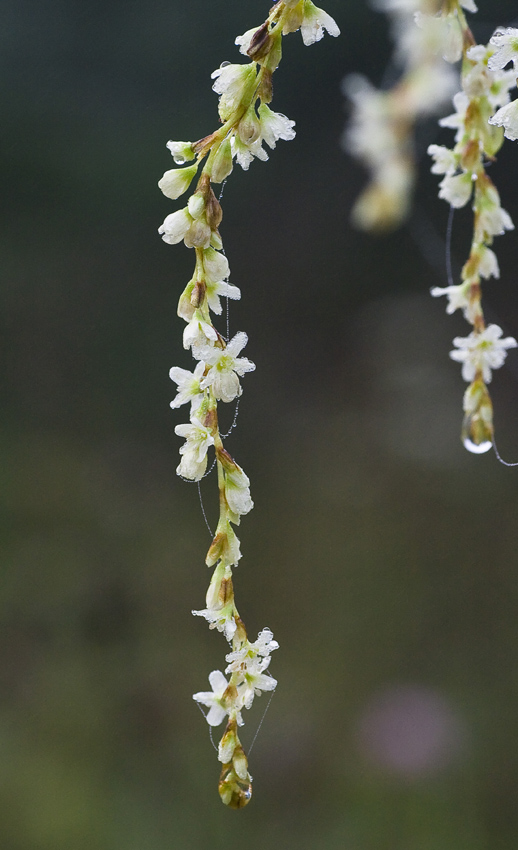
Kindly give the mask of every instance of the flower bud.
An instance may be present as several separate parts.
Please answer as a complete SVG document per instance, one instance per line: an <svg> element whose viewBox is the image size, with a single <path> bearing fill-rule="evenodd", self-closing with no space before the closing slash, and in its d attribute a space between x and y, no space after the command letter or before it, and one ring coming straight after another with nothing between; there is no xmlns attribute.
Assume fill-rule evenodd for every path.
<svg viewBox="0 0 518 850"><path fill-rule="evenodd" d="M228 177L231 172L233 167L232 160L232 156L230 139L226 138L219 147L215 155L212 163L211 176L211 181L214 183L220 183Z"/></svg>
<svg viewBox="0 0 518 850"><path fill-rule="evenodd" d="M189 199L188 204L188 210L193 219L199 219L205 210L205 200L203 194L197 190Z"/></svg>
<svg viewBox="0 0 518 850"><path fill-rule="evenodd" d="M195 155L191 142L181 142L169 141L167 143L167 147L170 151L175 161L178 165L183 165L187 162L192 161Z"/></svg>
<svg viewBox="0 0 518 850"><path fill-rule="evenodd" d="M256 114L254 104L252 104L247 111L244 116L238 124L237 132L240 139L246 146L252 144L261 136L261 128L259 120Z"/></svg>

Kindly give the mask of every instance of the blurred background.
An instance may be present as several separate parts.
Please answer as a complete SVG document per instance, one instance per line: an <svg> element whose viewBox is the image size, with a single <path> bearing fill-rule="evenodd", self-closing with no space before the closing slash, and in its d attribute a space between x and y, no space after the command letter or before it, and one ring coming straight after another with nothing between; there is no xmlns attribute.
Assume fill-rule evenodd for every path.
<svg viewBox="0 0 518 850"><path fill-rule="evenodd" d="M327 0L343 34L304 49L299 33L286 38L272 106L297 122L297 137L245 172L236 167L224 191L222 235L241 301L231 303L231 332L246 330L257 371L245 377L238 427L226 445L251 477L255 509L240 526L243 556L236 577L237 601L252 638L267 624L281 644L270 665L279 685L250 756L255 798L243 812L227 811L217 796L218 763L192 692L208 689L208 673L223 666L226 642L189 611L203 606L209 575L203 561L209 542L195 488L175 477L180 442L173 432L187 410L171 411L170 365L191 366L176 313L177 297L192 274L193 252L163 244L156 231L166 214L181 206L164 199L155 183L172 164L166 140L197 140L217 127L217 103L209 75L223 61L241 61L233 38L265 19L269 4L164 0L3 0L0 12L3 192L2 264L3 416L0 430L2 523L0 583L0 844L8 850L148 850L271 846L302 850L515 850L518 827L518 554L518 472L499 465L493 453L476 457L465 452L459 438L464 381L448 354L453 336L469 332L461 316L446 317L444 299L430 299L429 288L446 285L444 237L448 213L424 152L429 142L451 143L432 121L417 134L423 176L409 224L382 239L352 231L348 216L366 175L340 148L348 111L339 87L345 74L358 70L380 85L391 51L386 21L365 4ZM495 242L503 277L484 286L487 316L518 336L517 237L511 233ZM507 460L518 460L518 358L513 352L492 383L499 450ZM505 206L517 222L518 147L508 141L491 171ZM497 24L511 24L517 6L509 0L481 0L472 25L478 40L487 40ZM456 273L468 255L469 209L454 217L453 264ZM266 696L247 715L242 742L249 747L266 706ZM201 487L210 523L216 516L215 479Z"/></svg>

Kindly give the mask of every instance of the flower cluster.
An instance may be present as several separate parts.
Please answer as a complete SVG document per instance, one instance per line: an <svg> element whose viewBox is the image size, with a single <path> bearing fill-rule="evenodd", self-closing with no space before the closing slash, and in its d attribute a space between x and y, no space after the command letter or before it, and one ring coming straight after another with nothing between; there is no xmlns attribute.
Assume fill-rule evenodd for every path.
<svg viewBox="0 0 518 850"><path fill-rule="evenodd" d="M474 330L467 337L454 339L455 348L450 354L451 358L462 363L462 377L470 383L464 397L464 418L462 437L465 447L477 453L488 450L492 444L493 430L491 401L486 386L491 380L492 370L503 365L508 349L518 345L512 337L502 338L502 329L494 324L486 326L481 304L481 279L499 278L499 267L496 255L490 247L495 237L514 227L509 214L502 208L498 191L486 172L485 163L492 160L503 143L502 121L497 118L509 103L509 90L515 86L516 74L503 68L511 58L510 36L504 44L501 34L495 34L487 46L475 44L459 7L459 20L462 25L463 62L461 80L462 88L453 98L455 112L439 122L441 126L455 130L455 145L451 148L430 144L428 151L434 161L431 171L442 176L438 195L454 208L464 207L471 199L474 216L473 234L469 258L463 266L460 284L432 288L432 296L446 295L448 299L447 313L460 309Z"/></svg>
<svg viewBox="0 0 518 850"><path fill-rule="evenodd" d="M225 63L212 74L213 89L219 96L218 112L222 124L216 131L194 143L171 141L167 145L178 168L167 170L158 184L164 195L173 200L180 198L189 188L205 159L195 188L184 207L167 215L158 232L167 244L183 243L195 253L195 271L179 299L178 314L186 323L182 341L197 363L192 371L173 366L169 375L178 388L170 407L175 408L190 404L189 423L177 425L174 432L185 440L177 472L182 478L199 482L207 473L210 452L214 453L218 479L220 513L216 530L206 557L206 566L214 568L206 597L206 608L192 613L207 619L209 627L223 633L233 649L226 657L228 681L222 671L213 671L208 677L213 691L194 694L194 699L209 709L206 718L210 726L217 726L227 717L227 725L219 747L219 759L223 764L218 791L224 803L236 809L246 805L252 793L247 760L236 730L242 723L242 709L249 709L255 696L275 689L277 682L267 671L271 653L278 645L269 629L264 629L254 643L250 642L235 603L232 574L241 557L240 543L234 528L253 507L249 478L224 447L218 423L218 402L234 403L242 393L241 379L256 366L241 353L247 343L247 335L241 331L228 340L214 325L212 316L222 313L221 298L240 299L240 289L229 282L230 271L219 230L223 213L212 187L229 177L235 160L246 171L254 159L269 159L263 144L273 150L278 140L291 140L295 137L294 122L269 108L272 97L272 76L282 57L282 36L300 29L305 45L321 40L325 30L335 37L340 33L333 19L309 0L281 0L274 5L266 22L235 39L242 53L251 60L246 64Z"/></svg>
<svg viewBox="0 0 518 850"><path fill-rule="evenodd" d="M454 92L456 75L448 63L460 58L462 47L462 32L455 4L438 0L378 0L375 7L390 14L396 47L394 60L403 68L398 82L386 91L377 90L362 76L354 75L344 79L344 92L353 105L352 120L344 136L344 147L363 162L370 173L370 182L353 208L353 220L363 229L387 229L398 225L406 215L415 178L414 152L412 133L415 123L421 118L438 112ZM464 6L475 12L473 0L465 0Z"/></svg>
<svg viewBox="0 0 518 850"><path fill-rule="evenodd" d="M518 29L514 28L498 29L491 38L490 43L493 47L494 51L489 59L488 65L494 71L500 71L512 62L514 70L507 72L516 78L518 71ZM512 141L518 139L518 99L510 103L505 102L500 108L489 120L492 125L503 127L505 136Z"/></svg>

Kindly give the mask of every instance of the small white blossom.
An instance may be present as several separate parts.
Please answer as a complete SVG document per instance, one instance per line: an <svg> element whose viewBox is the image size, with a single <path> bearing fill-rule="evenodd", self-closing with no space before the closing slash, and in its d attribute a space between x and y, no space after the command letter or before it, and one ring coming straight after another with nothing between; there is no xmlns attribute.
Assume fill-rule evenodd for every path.
<svg viewBox="0 0 518 850"><path fill-rule="evenodd" d="M216 628L219 632L223 633L226 639L231 642L236 631L237 626L233 614L233 604L222 608L209 608L201 610L192 610L192 614L196 616L200 616L206 619L209 624L210 629Z"/></svg>
<svg viewBox="0 0 518 850"><path fill-rule="evenodd" d="M212 688L212 692L199 692L193 695L194 700L210 709L205 718L210 726L219 726L228 713L229 709L227 702L224 698L224 694L229 684L221 671L212 671L209 675L209 682Z"/></svg>
<svg viewBox="0 0 518 850"><path fill-rule="evenodd" d="M508 212L501 207L499 194L494 186L490 186L485 190L483 202L481 203L479 215L479 223L488 240L497 235L502 235L505 231L514 229L514 225Z"/></svg>
<svg viewBox="0 0 518 850"><path fill-rule="evenodd" d="M503 69L512 61L516 67L518 63L518 29L509 27L507 28L498 29L490 39L490 44L495 46L496 50L489 60L489 67L493 70Z"/></svg>
<svg viewBox="0 0 518 850"><path fill-rule="evenodd" d="M435 174L452 174L456 171L458 164L458 156L450 149L443 146L433 144L428 146L427 153L434 159L434 163L431 168L431 172Z"/></svg>
<svg viewBox="0 0 518 850"><path fill-rule="evenodd" d="M216 314L220 315L222 311L220 296L234 300L238 300L242 297L239 288L224 281L219 281L217 282L208 282L206 287L207 297L210 309Z"/></svg>
<svg viewBox="0 0 518 850"><path fill-rule="evenodd" d="M254 83L256 77L255 63L242 65L236 64L225 65L214 71L210 76L215 80L212 89L220 95L219 107L219 113L222 120L226 121L245 99L247 91Z"/></svg>
<svg viewBox="0 0 518 850"><path fill-rule="evenodd" d="M193 222L192 218L188 212L187 208L184 208L168 215L158 230L164 241L169 244L176 244L183 240Z"/></svg>
<svg viewBox="0 0 518 850"><path fill-rule="evenodd" d="M181 461L176 471L178 475L188 479L198 481L203 477L207 464L207 449L214 444L214 438L210 430L204 426L194 414L191 418L191 424L182 424L175 427L175 432L178 436L186 438L186 442L180 449Z"/></svg>
<svg viewBox="0 0 518 850"><path fill-rule="evenodd" d="M500 274L498 261L495 253L491 249L484 245L480 248L480 257L478 270L481 277L487 279L491 277L499 278Z"/></svg>
<svg viewBox="0 0 518 850"><path fill-rule="evenodd" d="M458 18L454 15L442 15L438 17L418 11L414 16L415 24L423 31L424 45L429 52L440 53L447 62L454 63L458 61L462 54L462 30Z"/></svg>
<svg viewBox="0 0 518 850"><path fill-rule="evenodd" d="M198 409L204 397L204 393L200 386L200 380L202 379L205 368L204 362L199 362L196 367L194 373L179 367L173 367L170 369L169 376L178 386L178 393L175 398L170 404L171 408L177 408L190 400L192 404L191 411L193 412Z"/></svg>
<svg viewBox="0 0 518 850"><path fill-rule="evenodd" d="M194 316L184 329L183 340L183 345L185 349L192 348L193 356L197 359L203 359L197 355L212 342L217 340L217 333L213 326L203 320L199 311L195 311Z"/></svg>
<svg viewBox="0 0 518 850"><path fill-rule="evenodd" d="M251 706L255 695L260 695L264 691L273 691L277 685L277 681L269 674L265 672L271 661L269 656L261 658L255 653L249 651L251 645L246 643L242 649L227 656L228 665L225 672L238 677L237 688L241 705L248 710Z"/></svg>
<svg viewBox="0 0 518 850"><path fill-rule="evenodd" d="M456 112L439 120L439 126L446 127L457 130L455 141L457 142L461 140L465 131L465 119L467 110L470 102L468 97L464 91L458 91L453 98L453 102Z"/></svg>
<svg viewBox="0 0 518 850"><path fill-rule="evenodd" d="M513 337L501 338L503 331L497 324L491 324L480 333L473 332L466 338L457 337L452 341L458 350L450 351L450 357L462 364L462 377L467 381L473 381L478 372L482 373L483 382L490 383L492 375L491 370L502 366L507 356L507 349L517 347L518 343Z"/></svg>
<svg viewBox="0 0 518 850"><path fill-rule="evenodd" d="M230 509L237 517L247 514L253 507L253 502L250 495L250 481L248 477L240 467L236 463L235 468L229 469L225 468L225 496Z"/></svg>
<svg viewBox="0 0 518 850"><path fill-rule="evenodd" d="M463 284L444 287L433 287L430 294L434 297L439 297L443 295L447 295L449 300L446 310L447 314L452 314L458 309L467 309L469 302L469 284L463 282Z"/></svg>
<svg viewBox="0 0 518 850"><path fill-rule="evenodd" d="M193 165L185 168L173 169L166 171L158 183L159 187L165 196L171 199L175 200L183 194L188 188L197 171L197 165Z"/></svg>
<svg viewBox="0 0 518 850"><path fill-rule="evenodd" d="M322 39L324 35L324 29L332 36L336 37L340 35L340 30L333 18L323 10L317 7L309 0L304 0L303 15L302 23L300 28L304 44L308 46Z"/></svg>
<svg viewBox="0 0 518 850"><path fill-rule="evenodd" d="M203 251L203 261L204 269L207 277L210 281L217 282L223 281L228 277L230 273L228 261L223 254L209 247Z"/></svg>
<svg viewBox="0 0 518 850"><path fill-rule="evenodd" d="M493 72L493 80L488 98L492 106L495 108L508 104L510 99L510 90L516 87L516 71L513 69L500 72Z"/></svg>
<svg viewBox="0 0 518 850"><path fill-rule="evenodd" d="M258 112L260 121L261 135L262 140L272 149L274 149L277 141L280 139L285 140L293 140L296 134L294 128L295 122L289 119L283 114L274 112L263 102L259 107Z"/></svg>
<svg viewBox="0 0 518 850"><path fill-rule="evenodd" d="M473 188L473 181L470 172L464 172L457 175L447 173L440 184L439 198L444 199L455 208L461 208L468 202L472 194Z"/></svg>
<svg viewBox="0 0 518 850"><path fill-rule="evenodd" d="M502 107L489 119L489 123L493 125L504 127L504 134L508 139L513 140L518 139L518 100L514 100L514 101Z"/></svg>
<svg viewBox="0 0 518 850"><path fill-rule="evenodd" d="M247 343L247 335L242 332L236 334L223 350L215 347L203 351L203 359L210 368L206 376L199 385L204 389L211 387L217 400L229 402L241 395L241 387L238 378L248 372L255 370L255 364L246 358L236 357Z"/></svg>
<svg viewBox="0 0 518 850"><path fill-rule="evenodd" d="M265 627L259 634L257 640L249 645L257 654L257 655L265 657L271 654L271 652L279 648L278 642L273 639L273 633L270 628Z"/></svg>
<svg viewBox="0 0 518 850"><path fill-rule="evenodd" d="M235 157L239 165L246 171L249 167L255 157L263 161L268 161L268 154L262 147L262 139L260 138L250 144L246 144L237 136L232 136L231 143L232 156Z"/></svg>
<svg viewBox="0 0 518 850"><path fill-rule="evenodd" d="M273 639L273 632L267 627L259 633L257 640L253 643L247 640L240 648L226 655L226 660L229 666L225 672L236 672L247 669L247 665L258 658L268 659L268 664L270 653L279 648L278 642Z"/></svg>

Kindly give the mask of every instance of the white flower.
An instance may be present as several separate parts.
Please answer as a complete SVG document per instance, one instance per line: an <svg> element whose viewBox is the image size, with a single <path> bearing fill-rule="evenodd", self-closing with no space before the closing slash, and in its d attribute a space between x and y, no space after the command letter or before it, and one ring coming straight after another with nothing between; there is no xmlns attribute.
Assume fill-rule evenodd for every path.
<svg viewBox="0 0 518 850"><path fill-rule="evenodd" d="M254 156L263 161L268 161L268 154L262 147L262 138L258 138L255 142L248 144L243 143L241 139L236 136L232 136L231 143L232 156L235 157L238 163L244 170L248 169L253 160Z"/></svg>
<svg viewBox="0 0 518 850"><path fill-rule="evenodd" d="M516 71L512 68L511 70L499 72L493 72L493 80L490 91L488 94L488 99L493 107L498 107L503 106L509 103L510 97L509 91L516 87Z"/></svg>
<svg viewBox="0 0 518 850"><path fill-rule="evenodd" d="M447 295L449 300L446 310L447 314L452 314L458 309L467 309L469 304L469 284L463 283L463 284L445 287L434 287L431 291L431 295L434 297L438 297L443 295Z"/></svg>
<svg viewBox="0 0 518 850"><path fill-rule="evenodd" d="M283 114L273 112L264 102L259 107L258 111L261 129L261 137L271 149L275 148L276 143L279 139L286 140L290 140L294 139L296 134L294 130L295 122L289 119Z"/></svg>
<svg viewBox="0 0 518 850"><path fill-rule="evenodd" d="M487 279L492 276L499 279L500 274L498 261L496 255L489 247L482 245L480 249L480 257L478 270L481 277Z"/></svg>
<svg viewBox="0 0 518 850"><path fill-rule="evenodd" d="M193 415L190 424L177 425L174 432L179 436L186 438L186 442L180 449L181 461L176 471L178 475L188 479L197 481L203 477L207 464L207 453L209 446L214 445L214 438L210 430L204 426L198 418Z"/></svg>
<svg viewBox="0 0 518 850"><path fill-rule="evenodd" d="M210 629L216 628L219 632L223 633L226 639L231 642L237 627L233 614L233 604L223 608L209 608L201 610L192 610L192 614L196 616L201 616L205 618L209 624Z"/></svg>
<svg viewBox="0 0 518 850"><path fill-rule="evenodd" d="M340 35L340 31L334 19L323 10L317 7L309 0L304 0L303 15L302 23L300 28L304 44L307 46L323 39L325 29L330 35L335 37Z"/></svg>
<svg viewBox="0 0 518 850"><path fill-rule="evenodd" d="M187 208L184 208L168 215L157 231L161 234L164 241L169 244L177 244L183 239L193 223L193 219L188 212Z"/></svg>
<svg viewBox="0 0 518 850"><path fill-rule="evenodd" d="M265 627L259 634L257 640L249 646L260 656L266 657L273 651L279 648L278 642L273 639L273 633L270 628Z"/></svg>
<svg viewBox="0 0 518 850"><path fill-rule="evenodd" d="M237 376L242 376L247 372L255 370L255 365L246 358L236 357L247 343L247 335L241 332L236 334L223 350L215 347L203 351L202 356L206 363L210 368L206 376L199 385L204 389L211 387L217 400L229 402L241 395L242 390Z"/></svg>
<svg viewBox="0 0 518 850"><path fill-rule="evenodd" d="M177 244L183 239L187 247L209 247L211 236L211 229L204 219L195 220L190 214L187 207L168 215L158 230L165 242L169 244Z"/></svg>
<svg viewBox="0 0 518 850"><path fill-rule="evenodd" d="M503 127L506 138L513 140L518 139L518 99L502 107L488 120L490 124Z"/></svg>
<svg viewBox="0 0 518 850"><path fill-rule="evenodd" d="M467 381L473 381L479 371L485 383L490 383L492 375L491 370L502 366L507 356L507 349L517 347L517 341L511 337L500 339L503 332L497 324L491 324L480 333L473 332L466 338L457 337L452 341L458 350L450 351L450 358L462 363L462 377Z"/></svg>
<svg viewBox="0 0 518 850"><path fill-rule="evenodd" d="M184 329L183 340L183 345L185 349L192 347L193 356L197 359L203 359L197 355L209 344L217 340L217 333L213 326L204 321L198 309L191 320Z"/></svg>
<svg viewBox="0 0 518 850"><path fill-rule="evenodd" d="M439 198L444 199L455 208L462 208L469 200L473 190L473 181L470 172L464 172L457 175L447 173L440 184Z"/></svg>
<svg viewBox="0 0 518 850"><path fill-rule="evenodd" d="M229 665L226 672L235 672L246 669L247 665L251 660L255 660L258 656L265 658L269 658L270 653L279 648L278 642L273 639L273 632L267 627L260 632L256 641L252 643L247 640L240 648L226 655L226 660Z"/></svg>
<svg viewBox="0 0 518 850"><path fill-rule="evenodd" d="M255 63L242 65L236 64L224 65L210 75L215 81L212 88L216 93L220 94L219 113L222 120L226 121L245 99L255 82L256 77Z"/></svg>
<svg viewBox="0 0 518 850"><path fill-rule="evenodd" d="M212 671L209 675L209 682L212 688L212 692L200 692L193 695L193 699L210 709L205 718L210 726L219 726L228 713L229 707L224 697L225 692L229 684L221 671Z"/></svg>
<svg viewBox="0 0 518 850"><path fill-rule="evenodd" d="M178 393L175 398L170 404L171 408L177 408L190 400L192 403L191 411L193 412L198 409L203 399L204 394L200 387L200 381L203 376L205 365L203 362L199 362L196 367L194 373L179 367L173 367L170 369L169 376L178 386Z"/></svg>
<svg viewBox="0 0 518 850"><path fill-rule="evenodd" d="M166 146L170 151L176 163L182 165L192 160L195 155L190 142L181 142L169 141Z"/></svg>
<svg viewBox="0 0 518 850"><path fill-rule="evenodd" d="M458 163L458 157L453 150L440 145L430 144L426 152L434 159L434 163L431 168L431 172L435 174L451 174L456 171Z"/></svg>
<svg viewBox="0 0 518 850"><path fill-rule="evenodd" d="M225 468L225 495L229 508L237 517L247 514L253 507L253 502L251 498L249 486L250 482L248 477L240 467L236 463L235 468Z"/></svg>
<svg viewBox="0 0 518 850"><path fill-rule="evenodd" d="M512 61L516 67L518 60L518 29L514 28L504 28L496 30L489 42L497 48L489 60L488 65L493 70L503 69L508 63Z"/></svg>
<svg viewBox="0 0 518 850"><path fill-rule="evenodd" d="M228 261L223 254L209 247L203 251L203 262L204 268L207 278L211 281L222 281L229 277L230 271Z"/></svg>
<svg viewBox="0 0 518 850"><path fill-rule="evenodd" d="M461 0L461 1L460 5L465 9L470 12L475 13L479 10L478 9L474 1L475 0Z"/></svg>
<svg viewBox="0 0 518 850"><path fill-rule="evenodd" d="M440 53L447 62L453 63L459 60L462 54L462 31L458 18L454 15L449 14L438 17L423 13L419 11L414 16L415 23L423 32L424 45L430 53Z"/></svg>
<svg viewBox="0 0 518 850"><path fill-rule="evenodd" d="M514 225L508 212L501 207L499 193L493 185L486 188L483 200L480 206L479 215L479 224L485 235L486 240L490 240L492 236L501 235L506 231L514 229Z"/></svg>
<svg viewBox="0 0 518 850"><path fill-rule="evenodd" d="M245 644L243 650L232 653L227 657L227 662L231 656L238 656L241 651L240 657L233 658L226 669L227 674L231 673L238 676L237 688L241 705L248 710L251 706L255 695L260 695L264 691L272 691L277 687L277 681L272 676L265 672L271 660L269 656L261 658L255 654L246 652L250 645Z"/></svg>
<svg viewBox="0 0 518 850"><path fill-rule="evenodd" d="M241 293L238 287L232 285L224 281L213 282L211 281L207 283L206 290L208 303L211 310L218 315L220 315L222 311L220 296L235 300L239 300L241 297Z"/></svg>
<svg viewBox="0 0 518 850"><path fill-rule="evenodd" d="M165 196L171 199L175 200L183 194L188 188L197 171L197 165L193 165L185 168L167 170L161 179L157 184Z"/></svg>
<svg viewBox="0 0 518 850"><path fill-rule="evenodd" d="M467 110L470 102L468 96L462 91L458 91L453 98L453 102L456 112L439 120L439 126L446 127L453 129L458 129L454 140L457 142L461 140L465 131L465 119Z"/></svg>

